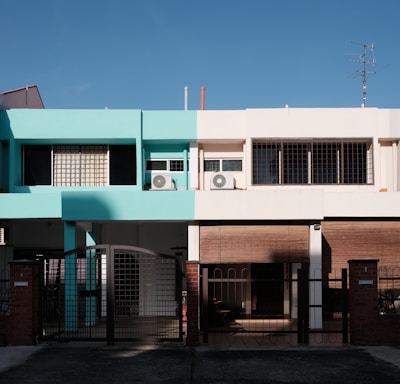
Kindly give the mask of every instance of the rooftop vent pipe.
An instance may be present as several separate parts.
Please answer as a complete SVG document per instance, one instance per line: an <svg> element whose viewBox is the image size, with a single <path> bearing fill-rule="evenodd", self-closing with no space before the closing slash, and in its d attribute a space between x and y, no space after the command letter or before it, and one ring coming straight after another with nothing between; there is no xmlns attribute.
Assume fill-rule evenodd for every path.
<svg viewBox="0 0 400 384"><path fill-rule="evenodd" d="M201 102L200 109L203 110L205 109L205 87L203 86L201 86Z"/></svg>
<svg viewBox="0 0 400 384"><path fill-rule="evenodd" d="M184 89L184 110L187 111L188 109L188 86L185 86Z"/></svg>

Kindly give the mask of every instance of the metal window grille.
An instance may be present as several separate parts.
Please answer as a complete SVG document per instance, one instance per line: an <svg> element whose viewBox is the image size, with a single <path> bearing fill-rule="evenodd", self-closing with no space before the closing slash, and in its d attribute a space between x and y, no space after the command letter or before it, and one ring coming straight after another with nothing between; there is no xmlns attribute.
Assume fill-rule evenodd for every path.
<svg viewBox="0 0 400 384"><path fill-rule="evenodd" d="M104 186L108 184L108 169L107 146L103 145L56 145L53 149L53 184L56 186Z"/></svg>
<svg viewBox="0 0 400 384"><path fill-rule="evenodd" d="M169 163L170 167L170 171L173 172L183 172L184 164L183 160L170 160Z"/></svg>
<svg viewBox="0 0 400 384"><path fill-rule="evenodd" d="M252 168L253 185L283 184L373 184L373 160L372 139L362 140L333 140L327 141L321 140L301 141L282 141L278 140L257 142L253 142L252 160L253 170Z"/></svg>

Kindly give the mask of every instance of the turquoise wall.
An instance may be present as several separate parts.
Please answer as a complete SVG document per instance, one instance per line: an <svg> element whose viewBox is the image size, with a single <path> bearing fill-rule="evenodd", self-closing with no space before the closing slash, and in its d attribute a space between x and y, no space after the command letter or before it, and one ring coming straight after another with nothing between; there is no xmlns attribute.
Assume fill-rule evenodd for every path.
<svg viewBox="0 0 400 384"><path fill-rule="evenodd" d="M145 191L135 192L105 191L103 192L62 192L62 218L64 221L129 220L194 220L194 191Z"/></svg>
<svg viewBox="0 0 400 384"><path fill-rule="evenodd" d="M77 143L81 144L92 143L101 143L114 144L123 142L124 144L135 143L137 139L141 137L141 110L64 110L16 109L7 111L7 117L2 116L5 124L9 124L12 133L13 139L19 140L24 143L39 142L43 144L50 142L53 143Z"/></svg>
<svg viewBox="0 0 400 384"><path fill-rule="evenodd" d="M174 181L179 190L175 191L142 191L142 187L149 179L144 170L146 158L167 158L184 159L188 157L190 143L196 141L196 111L151 111L129 110L62 110L17 109L0 111L0 140L7 142L7 159L3 159L9 172L7 183L10 193L0 194L0 218L61 218L66 221L89 220L192 220L194 216L194 192L184 190L189 185L189 175L187 170L174 174ZM137 154L137 186L79 187L22 186L22 144L136 144Z"/></svg>
<svg viewBox="0 0 400 384"><path fill-rule="evenodd" d="M187 142L190 141L196 141L197 137L197 111L142 111L143 127L143 140L146 141L176 141L183 140Z"/></svg>
<svg viewBox="0 0 400 384"><path fill-rule="evenodd" d="M0 218L5 219L14 218L18 219L22 218L61 218L61 193L52 193L32 194L17 194L13 193L9 194L0 194Z"/></svg>

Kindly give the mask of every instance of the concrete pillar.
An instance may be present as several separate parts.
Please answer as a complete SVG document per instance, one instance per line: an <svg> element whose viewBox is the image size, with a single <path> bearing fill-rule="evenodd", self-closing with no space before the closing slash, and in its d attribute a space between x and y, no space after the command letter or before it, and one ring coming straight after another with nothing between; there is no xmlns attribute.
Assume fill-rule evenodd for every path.
<svg viewBox="0 0 400 384"><path fill-rule="evenodd" d="M77 259L76 254L71 254L65 257L65 331L76 331L78 328L78 302L77 279ZM75 249L77 241L76 237L76 228L74 222L64 222L64 251L66 252Z"/></svg>
<svg viewBox="0 0 400 384"><path fill-rule="evenodd" d="M40 286L39 263L28 260L10 261L10 325L9 329L10 333L7 342L12 345L32 345L37 343L37 338L40 334Z"/></svg>
<svg viewBox="0 0 400 384"><path fill-rule="evenodd" d="M322 233L320 224L314 224L309 226L309 253L310 261L309 276L311 280L316 279L322 279ZM310 329L319 329L323 327L322 320L322 280L318 281L310 281L309 288L309 301L310 305L309 322Z"/></svg>
<svg viewBox="0 0 400 384"><path fill-rule="evenodd" d="M200 260L199 247L200 238L199 229L199 225L193 224L195 225L189 225L188 228L188 260L191 261L198 261Z"/></svg>
<svg viewBox="0 0 400 384"><path fill-rule="evenodd" d="M349 303L350 325L350 343L361 345L374 345L379 341L377 333L378 307L378 300L377 295L378 291L377 282L378 275L377 270L378 259L361 259L359 260L349 260Z"/></svg>
<svg viewBox="0 0 400 384"><path fill-rule="evenodd" d="M188 346L195 346L199 345L199 263L195 261L188 261L186 264L187 293L187 337L186 342Z"/></svg>

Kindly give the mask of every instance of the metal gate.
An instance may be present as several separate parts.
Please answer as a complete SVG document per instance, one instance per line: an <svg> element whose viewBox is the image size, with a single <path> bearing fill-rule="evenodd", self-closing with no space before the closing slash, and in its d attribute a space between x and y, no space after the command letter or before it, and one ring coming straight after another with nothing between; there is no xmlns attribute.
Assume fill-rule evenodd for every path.
<svg viewBox="0 0 400 384"><path fill-rule="evenodd" d="M342 270L338 276L310 278L308 269L300 269L294 274L287 273L277 265L264 265L264 269L256 265L235 266L209 265L201 268L202 298L201 325L204 343L216 345L292 345L302 344L323 345L340 345L348 342L347 270ZM311 304L309 298L314 295L320 296L319 304Z"/></svg>
<svg viewBox="0 0 400 384"><path fill-rule="evenodd" d="M43 260L42 297L42 339L63 341L76 340L105 340L109 345L117 341L135 341L147 343L182 340L181 266L175 257L162 255L137 247L106 245L101 245L70 251L61 256L47 257Z"/></svg>

